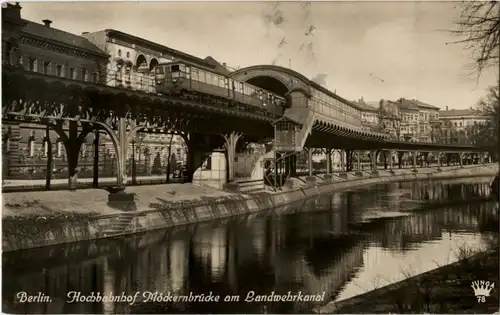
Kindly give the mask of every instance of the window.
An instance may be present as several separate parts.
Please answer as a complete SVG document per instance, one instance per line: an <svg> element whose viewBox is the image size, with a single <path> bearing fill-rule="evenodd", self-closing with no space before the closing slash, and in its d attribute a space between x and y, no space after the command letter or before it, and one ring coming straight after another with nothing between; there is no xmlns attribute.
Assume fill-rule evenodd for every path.
<svg viewBox="0 0 500 315"><path fill-rule="evenodd" d="M92 75L92 82L94 83L98 83L98 73L96 72L95 71Z"/></svg>
<svg viewBox="0 0 500 315"><path fill-rule="evenodd" d="M44 139L44 149L43 156L46 157L48 156L49 150L49 141L46 139Z"/></svg>
<svg viewBox="0 0 500 315"><path fill-rule="evenodd" d="M36 70L37 65L37 61L35 59L29 58L28 61L28 70L31 71L36 71L37 69Z"/></svg>
<svg viewBox="0 0 500 315"><path fill-rule="evenodd" d="M56 74L58 77L62 77L64 76L63 73L63 66L61 65L57 65L56 68Z"/></svg>
<svg viewBox="0 0 500 315"><path fill-rule="evenodd" d="M35 154L35 131L32 131L28 140L28 153L30 157L33 157Z"/></svg>
<svg viewBox="0 0 500 315"><path fill-rule="evenodd" d="M172 65L170 68L170 69L172 73L177 72L181 71L180 70L180 69L179 65Z"/></svg>
<svg viewBox="0 0 500 315"><path fill-rule="evenodd" d="M127 58L131 57L130 56L130 52L127 52L126 55Z"/></svg>
<svg viewBox="0 0 500 315"><path fill-rule="evenodd" d="M82 68L82 80L84 81L88 81L88 70L84 68Z"/></svg>
<svg viewBox="0 0 500 315"><path fill-rule="evenodd" d="M200 71L202 70L198 71L198 80L201 82L205 83L206 81L206 75L205 71Z"/></svg>
<svg viewBox="0 0 500 315"><path fill-rule="evenodd" d="M51 63L49 62L43 62L43 67L42 72L47 75L51 74Z"/></svg>
<svg viewBox="0 0 500 315"><path fill-rule="evenodd" d="M87 145L88 144L84 143L81 145L81 149L80 153L82 158L85 158L87 154Z"/></svg>
<svg viewBox="0 0 500 315"><path fill-rule="evenodd" d="M5 140L4 148L6 153L10 152L11 145L11 141L10 138L7 137Z"/></svg>
<svg viewBox="0 0 500 315"><path fill-rule="evenodd" d="M57 157L61 157L62 156L63 148L64 144L63 143L60 139L58 139L57 144Z"/></svg>
<svg viewBox="0 0 500 315"><path fill-rule="evenodd" d="M196 81L200 81L199 80L198 70L194 69L193 69L191 73L192 80Z"/></svg>
<svg viewBox="0 0 500 315"><path fill-rule="evenodd" d="M206 83L211 85L213 84L212 75L212 74L207 72L206 75L205 81Z"/></svg>
<svg viewBox="0 0 500 315"><path fill-rule="evenodd" d="M118 56L121 56L122 54L122 52L120 48L118 51Z"/></svg>
<svg viewBox="0 0 500 315"><path fill-rule="evenodd" d="M211 170L212 163L211 158L211 154L204 163L204 165L206 170Z"/></svg>
<svg viewBox="0 0 500 315"><path fill-rule="evenodd" d="M76 78L76 73L75 68L70 68L69 71L69 78L75 80Z"/></svg>
<svg viewBox="0 0 500 315"><path fill-rule="evenodd" d="M155 73L158 74L164 74L164 68L159 66L156 66L155 69Z"/></svg>

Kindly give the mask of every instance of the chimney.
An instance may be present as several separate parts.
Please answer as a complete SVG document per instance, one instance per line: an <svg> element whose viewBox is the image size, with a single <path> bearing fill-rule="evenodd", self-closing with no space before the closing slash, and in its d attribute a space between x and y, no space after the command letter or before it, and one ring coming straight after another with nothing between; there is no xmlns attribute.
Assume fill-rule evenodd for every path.
<svg viewBox="0 0 500 315"><path fill-rule="evenodd" d="M449 110L447 105L446 107L446 111L448 111Z"/></svg>
<svg viewBox="0 0 500 315"><path fill-rule="evenodd" d="M89 34L89 32L82 32L81 34L82 36L85 35Z"/></svg>
<svg viewBox="0 0 500 315"><path fill-rule="evenodd" d="M19 4L19 2L15 2L15 4L13 4L5 2L5 6L2 2L2 15L5 16L9 15L9 18L14 19L21 19L21 11L22 7Z"/></svg>
<svg viewBox="0 0 500 315"><path fill-rule="evenodd" d="M223 62L222 65L224 68L227 68L227 66L226 62Z"/></svg>
<svg viewBox="0 0 500 315"><path fill-rule="evenodd" d="M51 20L46 19L41 22L43 22L45 26L50 27L50 26L52 22Z"/></svg>

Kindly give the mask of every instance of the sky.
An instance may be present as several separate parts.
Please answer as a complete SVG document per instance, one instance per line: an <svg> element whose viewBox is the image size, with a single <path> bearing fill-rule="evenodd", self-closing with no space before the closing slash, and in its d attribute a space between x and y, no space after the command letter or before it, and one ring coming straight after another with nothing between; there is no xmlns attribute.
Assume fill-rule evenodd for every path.
<svg viewBox="0 0 500 315"><path fill-rule="evenodd" d="M53 27L77 34L108 29L115 29L203 58L209 55L233 68L264 64L274 64L291 68L351 101L362 98L367 101L406 99L416 99L442 108L459 109L475 107L479 99L485 95L487 87L497 83L498 69L489 69L478 79L471 69L471 52L464 49L464 45L452 43L460 39L450 33L460 15L460 4L456 2L287 2L234 2L21 2L23 18L41 23L42 19L51 19Z"/></svg>

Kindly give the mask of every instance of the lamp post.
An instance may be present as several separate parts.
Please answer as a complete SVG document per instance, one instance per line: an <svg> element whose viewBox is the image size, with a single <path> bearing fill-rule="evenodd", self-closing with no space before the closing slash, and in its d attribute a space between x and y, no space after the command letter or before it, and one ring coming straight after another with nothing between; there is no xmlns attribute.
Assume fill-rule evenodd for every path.
<svg viewBox="0 0 500 315"><path fill-rule="evenodd" d="M131 144L132 142L132 165L131 169L132 173L132 185L136 185L136 169L135 152L135 139L132 139Z"/></svg>
<svg viewBox="0 0 500 315"><path fill-rule="evenodd" d="M52 173L53 172L52 159L52 146L50 136L50 131L49 127L47 127L44 142L45 147L46 145L47 150L46 179L46 190L50 190Z"/></svg>

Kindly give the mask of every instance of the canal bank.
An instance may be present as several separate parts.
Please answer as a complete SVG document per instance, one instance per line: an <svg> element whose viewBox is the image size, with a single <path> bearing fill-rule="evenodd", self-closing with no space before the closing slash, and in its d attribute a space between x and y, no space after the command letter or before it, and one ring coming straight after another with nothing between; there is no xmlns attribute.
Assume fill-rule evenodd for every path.
<svg viewBox="0 0 500 315"><path fill-rule="evenodd" d="M48 207L32 193L23 195L22 203L15 201L19 194L4 194L3 229L3 251L11 251L93 239L114 237L193 223L205 222L254 213L277 207L281 207L322 194L338 190L357 188L367 185L392 182L485 176L494 176L498 169L496 165L489 164L478 166L474 165L461 168L419 169L418 173L414 173L410 170L380 171L377 176L358 177L351 173L344 177L336 176L326 179L319 176L315 182L296 180L295 187L277 192L254 195L220 192L212 192L211 198L201 195L197 199L183 200L176 191L162 192L160 187L150 187L151 193L168 197L156 197L154 201L141 199L140 193L137 202L120 209L111 207L103 202L103 198L97 199L90 195L80 198L80 205L77 201L77 193L64 195L73 206L67 209ZM44 192L37 195L47 197L56 192ZM58 198L55 194L51 199ZM200 190L198 194L204 194ZM106 193L101 190L100 194Z"/></svg>
<svg viewBox="0 0 500 315"><path fill-rule="evenodd" d="M480 302L471 287L474 281L483 281L495 284L499 283L499 262L498 241L496 245L492 245L493 249L478 253L468 253L468 249L464 249L460 254L464 256L457 262L432 270L357 296L336 302L331 302L324 306L314 309L314 313L329 314L393 313L403 314L408 313L470 313L468 312L491 314L498 311L499 302L498 293L493 293ZM494 286L492 290L498 290Z"/></svg>

